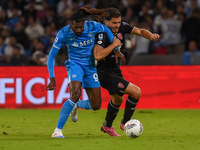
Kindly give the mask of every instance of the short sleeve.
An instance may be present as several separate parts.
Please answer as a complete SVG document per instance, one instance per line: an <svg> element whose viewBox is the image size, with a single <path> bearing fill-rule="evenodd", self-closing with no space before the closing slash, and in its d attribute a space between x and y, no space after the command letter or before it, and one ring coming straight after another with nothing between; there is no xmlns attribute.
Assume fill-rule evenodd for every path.
<svg viewBox="0 0 200 150"><path fill-rule="evenodd" d="M131 34L132 31L134 27L130 26L128 23L124 22L122 22L122 25L124 29L124 33L127 34L125 33Z"/></svg>
<svg viewBox="0 0 200 150"><path fill-rule="evenodd" d="M106 34L101 32L101 33L96 34L95 37L95 45L101 46L103 48L107 47L106 46L107 35Z"/></svg>
<svg viewBox="0 0 200 150"><path fill-rule="evenodd" d="M93 21L96 34L97 33L104 32L104 28L102 24L98 22Z"/></svg>

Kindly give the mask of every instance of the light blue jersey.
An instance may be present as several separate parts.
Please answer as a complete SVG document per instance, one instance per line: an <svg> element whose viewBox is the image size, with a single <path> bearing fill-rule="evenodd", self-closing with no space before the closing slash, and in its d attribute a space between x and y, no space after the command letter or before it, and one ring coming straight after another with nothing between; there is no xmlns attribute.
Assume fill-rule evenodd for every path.
<svg viewBox="0 0 200 150"><path fill-rule="evenodd" d="M92 50L94 45L95 39L94 37L96 33L103 32L104 30L104 26L101 24L97 22L93 21L85 21L84 29L81 36L76 36L73 31L69 24L68 26L67 26L61 29L57 35L53 45L55 48L60 49L61 45L63 44L67 46L68 48L68 50L69 60L80 63L84 65L93 65L90 63L94 63L94 59Z"/></svg>
<svg viewBox="0 0 200 150"><path fill-rule="evenodd" d="M108 27L98 22L92 21L85 21L84 25L84 29L81 35L82 36L76 36L73 31L70 25L67 26L61 29L58 33L54 41L53 46L49 54L48 60L48 64L49 78L54 77L54 59L63 44L67 46L68 48L68 53L69 59L65 63L66 68L67 66L67 70L69 78L69 82L74 81L79 81L83 83L83 84L87 82L88 83L91 78L94 78L94 83L96 83L96 77L97 73L96 72L95 61L93 53L93 49L95 41L95 34L101 32L105 32L108 36L108 37L111 43L114 37L112 33ZM91 86L87 84L87 88L97 87L97 85L95 86L91 85Z"/></svg>
<svg viewBox="0 0 200 150"><path fill-rule="evenodd" d="M99 88L100 86L95 65L94 64L93 48L95 41L94 37L96 33L102 32L106 33L111 43L112 43L114 37L112 33L108 27L97 22L93 21L85 21L84 24L84 29L81 35L82 36L76 36L73 31L69 24L68 26L67 26L61 29L57 35L55 39L51 50L48 57L48 64L49 78L55 77L54 76L54 60L61 47L64 43L68 48L68 52L69 60L65 61L65 65L67 69L68 78L69 83L73 81L79 81L82 83L82 87L86 89L93 88ZM65 136L61 135L57 136L56 130L62 130L62 129L68 118L70 114L70 113L75 105L75 102L70 99L68 99L63 105L63 106L60 113L59 119L57 125L57 127L52 136L53 137L63 138ZM89 99L85 101L81 101L77 106L81 108L88 109L92 109L90 105Z"/></svg>

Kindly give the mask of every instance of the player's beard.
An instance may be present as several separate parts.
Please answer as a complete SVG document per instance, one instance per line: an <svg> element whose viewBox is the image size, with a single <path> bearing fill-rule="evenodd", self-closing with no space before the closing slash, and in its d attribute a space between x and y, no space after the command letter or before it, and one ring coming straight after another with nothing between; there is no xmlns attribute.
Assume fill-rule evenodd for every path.
<svg viewBox="0 0 200 150"><path fill-rule="evenodd" d="M117 34L119 30L119 28L115 28L114 30L113 28L113 34L116 35L117 35ZM117 30L116 31L116 29L117 29Z"/></svg>

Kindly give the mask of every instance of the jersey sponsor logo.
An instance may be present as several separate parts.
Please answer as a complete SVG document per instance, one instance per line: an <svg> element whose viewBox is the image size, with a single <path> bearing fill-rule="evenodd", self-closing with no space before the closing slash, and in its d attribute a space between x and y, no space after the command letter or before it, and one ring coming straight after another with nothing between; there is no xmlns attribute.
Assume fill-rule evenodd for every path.
<svg viewBox="0 0 200 150"><path fill-rule="evenodd" d="M103 40L103 34L99 34L98 36L99 40Z"/></svg>
<svg viewBox="0 0 200 150"><path fill-rule="evenodd" d="M122 34L120 33L118 33L117 36L121 41L123 38Z"/></svg>
<svg viewBox="0 0 200 150"><path fill-rule="evenodd" d="M88 40L86 40L82 42L75 42L71 45L75 47L80 47L89 45L90 44L94 41L94 37Z"/></svg>
<svg viewBox="0 0 200 150"><path fill-rule="evenodd" d="M120 88L124 88L124 85L120 82L119 84L118 82L118 87Z"/></svg>
<svg viewBox="0 0 200 150"><path fill-rule="evenodd" d="M99 41L96 43L101 44L102 44L102 41Z"/></svg>

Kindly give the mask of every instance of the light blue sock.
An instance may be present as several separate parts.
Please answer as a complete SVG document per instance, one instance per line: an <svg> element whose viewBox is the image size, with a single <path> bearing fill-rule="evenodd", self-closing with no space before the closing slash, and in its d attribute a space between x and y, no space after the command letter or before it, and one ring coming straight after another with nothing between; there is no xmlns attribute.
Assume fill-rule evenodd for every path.
<svg viewBox="0 0 200 150"><path fill-rule="evenodd" d="M77 102L77 106L78 108L87 109L93 110L90 105L89 99L85 100L80 100Z"/></svg>
<svg viewBox="0 0 200 150"><path fill-rule="evenodd" d="M66 122L75 104L75 102L74 102L70 99L69 99L66 101L65 102L62 107L58 121L57 126L58 129L62 129Z"/></svg>

